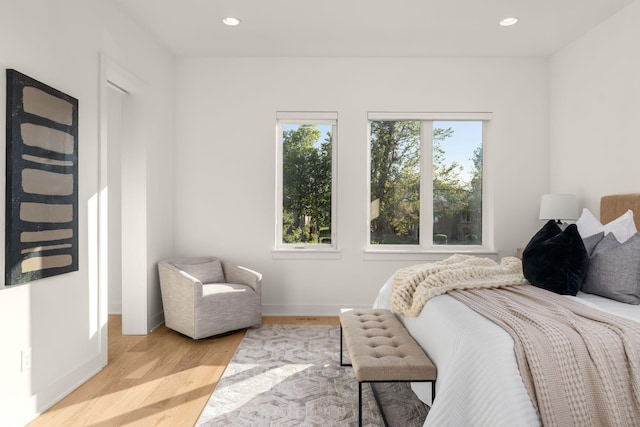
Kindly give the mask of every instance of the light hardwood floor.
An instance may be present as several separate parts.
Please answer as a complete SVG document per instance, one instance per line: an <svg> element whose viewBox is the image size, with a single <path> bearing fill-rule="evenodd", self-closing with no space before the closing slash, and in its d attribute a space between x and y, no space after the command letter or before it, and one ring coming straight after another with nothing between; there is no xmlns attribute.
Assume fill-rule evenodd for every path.
<svg viewBox="0 0 640 427"><path fill-rule="evenodd" d="M103 370L29 424L30 427L59 427L156 426L193 426L213 391L246 331L240 331L226 336L210 338L196 341L168 329L164 325L146 336L129 336L121 334L121 315L109 315L109 349L108 364ZM263 324L339 324L338 317L263 317Z"/></svg>

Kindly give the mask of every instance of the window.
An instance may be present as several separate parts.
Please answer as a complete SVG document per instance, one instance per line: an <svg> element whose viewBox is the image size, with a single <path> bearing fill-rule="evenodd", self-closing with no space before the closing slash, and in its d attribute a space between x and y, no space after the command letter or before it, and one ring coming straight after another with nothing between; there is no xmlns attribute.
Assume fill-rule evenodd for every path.
<svg viewBox="0 0 640 427"><path fill-rule="evenodd" d="M278 112L277 117L277 159L278 164L277 183L277 214L276 249L336 249L335 216L335 164L334 157L336 141L337 113L315 112L308 113Z"/></svg>
<svg viewBox="0 0 640 427"><path fill-rule="evenodd" d="M369 247L417 250L436 250L444 247L463 246L469 249L482 246L484 242L485 218L483 211L483 150L487 124L491 117L491 113L416 114L394 113L369 113L370 139L370 188Z"/></svg>

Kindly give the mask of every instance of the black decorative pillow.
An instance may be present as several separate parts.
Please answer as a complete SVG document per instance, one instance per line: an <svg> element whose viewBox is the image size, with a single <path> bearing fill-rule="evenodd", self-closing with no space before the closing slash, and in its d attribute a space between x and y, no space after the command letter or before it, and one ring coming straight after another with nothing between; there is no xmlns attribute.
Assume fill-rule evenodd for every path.
<svg viewBox="0 0 640 427"><path fill-rule="evenodd" d="M525 278L533 285L559 294L575 296L580 289L586 277L589 264L589 258L582 239L575 224L571 224L563 230L551 219L536 233L524 249L522 257L523 271Z"/></svg>

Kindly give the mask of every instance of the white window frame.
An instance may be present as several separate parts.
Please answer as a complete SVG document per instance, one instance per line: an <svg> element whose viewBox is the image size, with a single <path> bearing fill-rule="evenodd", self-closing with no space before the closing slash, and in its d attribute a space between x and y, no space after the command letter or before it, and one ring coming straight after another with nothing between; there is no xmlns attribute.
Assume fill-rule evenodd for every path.
<svg viewBox="0 0 640 427"><path fill-rule="evenodd" d="M337 112L276 112L276 119L276 205L275 245L272 251L274 258L321 258L332 259L339 256L337 237L337 163L338 117ZM331 244L311 243L307 244L299 243L290 244L283 241L283 127L288 124L332 125L332 149L331 156L332 170L331 193Z"/></svg>
<svg viewBox="0 0 640 427"><path fill-rule="evenodd" d="M493 113L486 112L370 112L366 115L368 120L367 167L367 210L365 259L380 260L392 259L415 260L438 260L455 253L468 253L479 255L498 256L494 249L493 212L491 185L491 146ZM483 121L482 142L483 149L482 206L482 245L433 245L433 210L432 149L433 126L434 121ZM420 242L416 245L397 245L371 244L370 235L371 211L371 121L421 121L420 207Z"/></svg>

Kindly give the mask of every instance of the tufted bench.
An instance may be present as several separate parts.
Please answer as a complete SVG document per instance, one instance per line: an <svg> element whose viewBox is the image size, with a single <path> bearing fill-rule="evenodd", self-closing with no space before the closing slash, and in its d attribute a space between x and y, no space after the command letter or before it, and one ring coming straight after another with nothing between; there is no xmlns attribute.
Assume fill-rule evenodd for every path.
<svg viewBox="0 0 640 427"><path fill-rule="evenodd" d="M353 366L354 372L359 384L359 425L362 426L362 383L383 382L431 382L432 388L432 400L435 396L436 368L421 348L408 333L401 323L390 310L382 309L345 309L340 312L340 366ZM343 338L349 352L351 364L343 363Z"/></svg>

